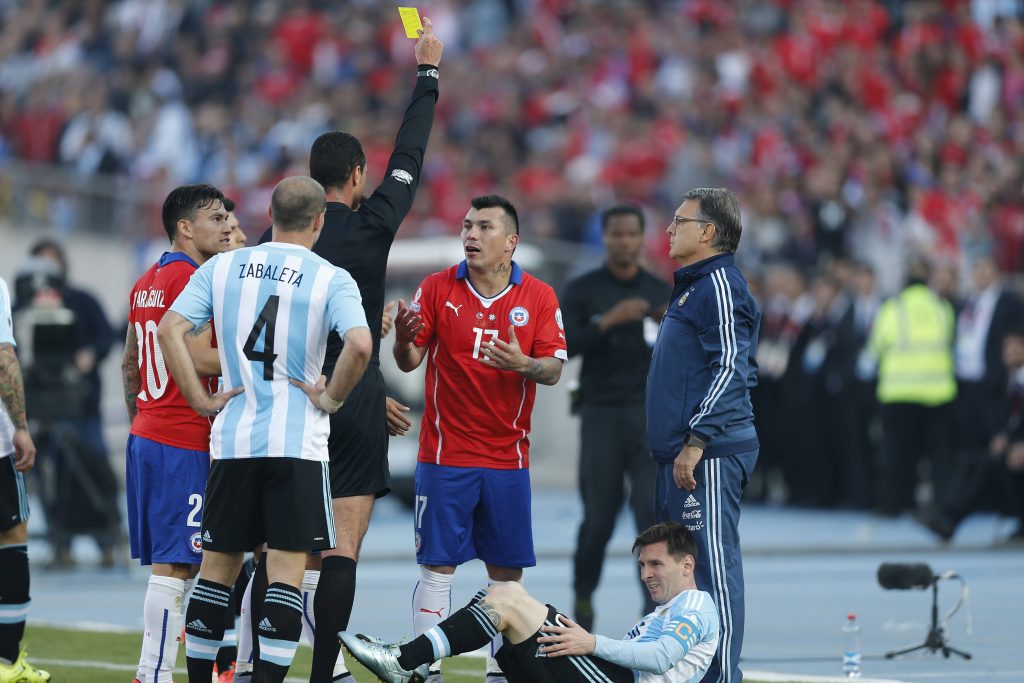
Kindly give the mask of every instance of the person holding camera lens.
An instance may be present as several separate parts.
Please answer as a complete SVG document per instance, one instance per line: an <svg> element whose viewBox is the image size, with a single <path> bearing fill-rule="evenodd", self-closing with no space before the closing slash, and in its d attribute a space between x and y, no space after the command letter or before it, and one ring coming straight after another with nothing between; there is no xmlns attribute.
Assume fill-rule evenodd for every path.
<svg viewBox="0 0 1024 683"><path fill-rule="evenodd" d="M30 258L15 282L15 326L26 351L25 385L29 410L39 425L37 436L43 485L42 496L53 553L50 566L58 569L74 564L70 543L76 534L90 534L100 548L102 567L112 567L116 561L115 549L122 535L120 513L114 503L119 485L109 462L100 411L102 389L99 371L116 338L99 300L90 293L69 284L67 256L60 242L47 238L36 242L29 251ZM70 500L79 500L73 509Z"/></svg>

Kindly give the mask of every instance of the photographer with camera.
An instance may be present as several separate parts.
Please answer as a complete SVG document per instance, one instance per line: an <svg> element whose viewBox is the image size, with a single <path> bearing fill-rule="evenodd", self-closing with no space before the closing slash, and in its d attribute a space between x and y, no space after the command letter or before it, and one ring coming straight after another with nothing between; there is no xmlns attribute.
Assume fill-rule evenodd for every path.
<svg viewBox="0 0 1024 683"><path fill-rule="evenodd" d="M44 505L53 553L51 566L62 569L75 563L69 547L74 534L88 534L96 540L102 555L101 566L108 567L115 565L115 548L120 536L120 515L115 503L119 486L109 463L100 412L101 390L99 367L111 349L115 335L99 302L92 294L67 284L67 258L62 246L52 239L42 239L32 247L28 263L15 282L15 319L19 337L25 342L25 390L33 419L39 421L38 434ZM77 500L73 511L67 503Z"/></svg>

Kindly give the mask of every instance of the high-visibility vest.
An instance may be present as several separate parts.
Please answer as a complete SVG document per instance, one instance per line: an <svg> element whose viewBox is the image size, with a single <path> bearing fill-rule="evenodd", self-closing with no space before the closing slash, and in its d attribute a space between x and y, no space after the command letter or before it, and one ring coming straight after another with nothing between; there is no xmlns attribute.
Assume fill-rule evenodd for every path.
<svg viewBox="0 0 1024 683"><path fill-rule="evenodd" d="M953 352L955 323L952 306L923 284L915 284L907 287L896 296L886 301L880 309L871 332L869 347L879 360L877 396L881 403L911 403L932 406L948 403L954 399L957 391L954 370Z"/></svg>

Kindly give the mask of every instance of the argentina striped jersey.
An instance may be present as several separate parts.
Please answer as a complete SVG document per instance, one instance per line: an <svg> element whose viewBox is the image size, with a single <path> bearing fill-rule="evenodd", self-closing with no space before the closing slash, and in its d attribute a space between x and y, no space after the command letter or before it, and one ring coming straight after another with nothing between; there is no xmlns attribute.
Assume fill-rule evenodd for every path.
<svg viewBox="0 0 1024 683"><path fill-rule="evenodd" d="M0 277L0 344L16 345L14 340L10 297L8 289L4 280ZM14 453L13 439L14 435L14 426L2 401L0 401L0 457Z"/></svg>
<svg viewBox="0 0 1024 683"><path fill-rule="evenodd" d="M634 671L634 679L639 683L695 683L701 680L708 668L716 651L719 637L719 619L717 609L710 595L704 591L693 589L684 591L667 603L659 606L634 626L621 641L598 635L594 655Z"/></svg>
<svg viewBox="0 0 1024 683"><path fill-rule="evenodd" d="M302 246L274 242L217 255L198 269L170 309L198 326L213 318L217 334L224 392L241 385L245 392L229 401L216 418L211 429L211 454L214 459L261 457L291 457L327 462L328 414L313 406L302 390L289 383L289 377L314 384L321 375L328 331L335 330L343 337L350 328L367 326L357 285L347 271L337 268Z"/></svg>

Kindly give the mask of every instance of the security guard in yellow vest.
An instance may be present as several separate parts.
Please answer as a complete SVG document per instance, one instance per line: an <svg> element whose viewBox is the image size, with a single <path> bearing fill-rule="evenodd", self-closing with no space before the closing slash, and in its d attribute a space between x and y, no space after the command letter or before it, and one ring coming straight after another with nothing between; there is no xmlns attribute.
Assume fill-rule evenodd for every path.
<svg viewBox="0 0 1024 683"><path fill-rule="evenodd" d="M955 318L951 305L927 287L929 268L926 261L916 260L909 265L907 285L899 294L886 301L880 309L871 332L869 347L878 359L878 397L881 407L883 433L881 469L883 476L879 514L894 516L914 507L914 493L918 463L924 459L930 460L934 497L952 467L952 403L956 395L953 353Z"/></svg>

